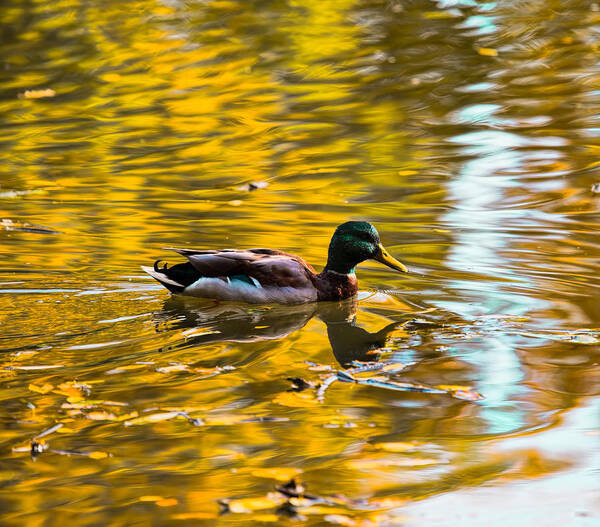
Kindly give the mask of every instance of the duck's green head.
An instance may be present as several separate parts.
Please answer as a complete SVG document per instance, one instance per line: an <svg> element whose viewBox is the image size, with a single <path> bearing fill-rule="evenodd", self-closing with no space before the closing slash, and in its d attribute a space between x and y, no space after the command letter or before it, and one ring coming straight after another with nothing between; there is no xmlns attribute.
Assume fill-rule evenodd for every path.
<svg viewBox="0 0 600 527"><path fill-rule="evenodd" d="M356 265L365 260L372 259L381 262L393 269L403 272L408 272L405 266L390 255L381 244L377 230L369 222L359 221L349 221L337 227L329 245L327 265L325 269L345 274L353 272Z"/></svg>

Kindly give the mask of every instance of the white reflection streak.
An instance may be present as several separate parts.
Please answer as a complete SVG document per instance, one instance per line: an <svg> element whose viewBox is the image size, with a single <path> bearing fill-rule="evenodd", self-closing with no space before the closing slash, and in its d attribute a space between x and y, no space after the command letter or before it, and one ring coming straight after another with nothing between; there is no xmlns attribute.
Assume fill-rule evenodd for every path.
<svg viewBox="0 0 600 527"><path fill-rule="evenodd" d="M448 184L449 198L456 206L442 218L455 232L455 239L447 258L447 265L456 270L512 279L524 285L531 285L526 277L516 276L513 271L518 265L511 265L501 253L510 242L510 237L504 231L506 226L520 216L529 215L529 210L507 208L504 189L523 184L509 174L524 173L524 166L532 155L523 147L532 146L532 141L513 133L490 129L466 134L452 138L452 142L464 145L460 153L472 157ZM477 364L481 377L480 389L486 396L485 406L480 415L489 422L488 433L505 433L523 426L524 411L506 412L506 404L520 391L523 374L519 359L514 348L514 338L504 333L495 332L486 337L480 353L471 354L468 361ZM451 303L453 311L461 310L463 316L475 317L482 314L500 314L523 315L544 302L527 295L508 295L503 284L493 280L482 283L480 279L470 287L464 278L450 283L451 287L462 292L462 302ZM499 127L507 123L493 116L500 107L492 104L467 106L451 117L457 122ZM470 297L474 300L470 303L466 297Z"/></svg>

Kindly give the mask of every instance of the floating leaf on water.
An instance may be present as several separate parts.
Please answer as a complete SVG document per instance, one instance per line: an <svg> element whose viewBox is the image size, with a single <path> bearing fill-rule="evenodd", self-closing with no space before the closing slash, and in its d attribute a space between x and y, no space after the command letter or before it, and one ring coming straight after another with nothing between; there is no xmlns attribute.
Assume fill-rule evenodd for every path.
<svg viewBox="0 0 600 527"><path fill-rule="evenodd" d="M155 423L171 419L180 415L180 412L163 412L161 413L151 414L129 420L124 422L124 426L138 425L142 424Z"/></svg>
<svg viewBox="0 0 600 527"><path fill-rule="evenodd" d="M265 181L254 181L238 187L235 190L249 192L260 189L265 188L269 185L269 183Z"/></svg>
<svg viewBox="0 0 600 527"><path fill-rule="evenodd" d="M308 392L285 392L277 395L272 401L276 403L284 406L293 407L308 407L318 405L318 401L312 393Z"/></svg>
<svg viewBox="0 0 600 527"><path fill-rule="evenodd" d="M72 381L63 383L57 386L58 389L57 393L68 396L81 397L82 393L86 395L90 395L91 391L91 386L88 384L75 381Z"/></svg>
<svg viewBox="0 0 600 527"><path fill-rule="evenodd" d="M137 499L141 502L155 502L164 499L163 496L151 495L145 495L140 497Z"/></svg>
<svg viewBox="0 0 600 527"><path fill-rule="evenodd" d="M494 57L498 56L498 52L496 49L492 48L487 48L483 47L477 49L478 54L482 55L483 56Z"/></svg>
<svg viewBox="0 0 600 527"><path fill-rule="evenodd" d="M288 481L302 472L301 470L293 467L274 467L270 468L263 468L254 470L250 473L255 477L270 478L275 479L279 481Z"/></svg>
<svg viewBox="0 0 600 527"><path fill-rule="evenodd" d="M116 420L119 421L124 421L130 419L136 418L140 415L137 411L133 411L133 412L120 415L116 416Z"/></svg>
<svg viewBox="0 0 600 527"><path fill-rule="evenodd" d="M156 368L156 371L160 373L170 373L177 372L188 371L188 365L184 364L175 364L169 366Z"/></svg>
<svg viewBox="0 0 600 527"><path fill-rule="evenodd" d="M438 385L437 388L445 391L455 398L463 400L474 401L479 401L485 398L482 395L468 386L454 385Z"/></svg>
<svg viewBox="0 0 600 527"><path fill-rule="evenodd" d="M27 90L24 92L19 94L19 98L32 99L46 98L53 97L57 94L53 89L47 88L48 89L31 90Z"/></svg>
<svg viewBox="0 0 600 527"><path fill-rule="evenodd" d="M79 409L77 410L86 409L91 409L96 407L96 405L95 404L91 404L80 402L74 402L68 401L66 402L61 404L61 408L64 409Z"/></svg>
<svg viewBox="0 0 600 527"><path fill-rule="evenodd" d="M178 504L178 500L174 498L165 498L155 501L156 505L162 507L170 507Z"/></svg>
<svg viewBox="0 0 600 527"><path fill-rule="evenodd" d="M148 365L144 364L140 364L136 363L136 364L127 365L118 367L107 371L107 372L104 373L107 375L112 375L138 369L142 369L146 367Z"/></svg>
<svg viewBox="0 0 600 527"><path fill-rule="evenodd" d="M268 496L270 497L246 498L234 500L221 500L219 503L226 505L228 510L233 513L251 513L255 511L269 509L277 507L286 501L284 497L282 496L278 498L274 496Z"/></svg>
<svg viewBox="0 0 600 527"><path fill-rule="evenodd" d="M23 360L31 357L39 353L39 351L35 350L29 350L25 351L20 351L16 353L12 356L12 360Z"/></svg>
<svg viewBox="0 0 600 527"><path fill-rule="evenodd" d="M222 372L222 368L218 367L212 368L205 368L200 367L189 370L193 372L205 376L215 375Z"/></svg>
<svg viewBox="0 0 600 527"><path fill-rule="evenodd" d="M442 390L449 391L466 390L470 390L470 386L460 385L437 385L436 387Z"/></svg>
<svg viewBox="0 0 600 527"><path fill-rule="evenodd" d="M89 412L86 414L86 418L92 420L111 420L111 421L116 419L115 414L109 412L103 411L92 411L94 412Z"/></svg>
<svg viewBox="0 0 600 527"><path fill-rule="evenodd" d="M54 387L52 384L46 383L41 386L36 385L32 383L33 384L29 384L28 388L29 390L37 393L44 394L48 393L54 389Z"/></svg>
<svg viewBox="0 0 600 527"><path fill-rule="evenodd" d="M40 225L36 225L28 223L21 223L15 222L9 219L2 219L0 222L0 226L4 227L5 230L9 231L13 231L26 232L40 234L60 234L60 232ZM0 197L13 197L9 195L6 196L4 192ZM15 195L19 195L18 193Z"/></svg>
<svg viewBox="0 0 600 527"><path fill-rule="evenodd" d="M103 459L108 457L108 455L106 452L98 451L93 451L87 454L90 459L97 459L95 460Z"/></svg>

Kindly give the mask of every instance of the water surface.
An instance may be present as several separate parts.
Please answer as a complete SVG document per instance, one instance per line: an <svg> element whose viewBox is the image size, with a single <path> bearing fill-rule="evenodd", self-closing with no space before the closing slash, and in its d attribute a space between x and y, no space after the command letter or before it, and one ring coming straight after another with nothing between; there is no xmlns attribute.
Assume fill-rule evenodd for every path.
<svg viewBox="0 0 600 527"><path fill-rule="evenodd" d="M14 1L2 9L0 88L0 508L3 525L243 525L264 523L314 525L596 525L598 521L600 287L598 238L600 125L599 4L576 1L481 2L473 0L192 2L141 0L132 2ZM172 297L138 268L166 255L161 247L273 247L299 254L320 269L333 228L352 218L374 222L387 249L411 269L405 276L369 261L359 267L359 301L327 306L246 306ZM358 376L402 385L404 389L337 381L319 393L316 387L355 361L377 361L384 369ZM317 499L285 497L274 489L294 476ZM297 376L315 385L300 392L288 392Z"/></svg>

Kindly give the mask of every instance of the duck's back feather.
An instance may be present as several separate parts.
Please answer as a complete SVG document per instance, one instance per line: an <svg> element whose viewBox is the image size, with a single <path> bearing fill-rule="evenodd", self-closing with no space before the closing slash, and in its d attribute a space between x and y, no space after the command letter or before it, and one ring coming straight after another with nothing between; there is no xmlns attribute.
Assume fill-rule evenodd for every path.
<svg viewBox="0 0 600 527"><path fill-rule="evenodd" d="M304 303L318 300L318 293L315 286L316 274L314 269L300 258L283 252L264 248L241 250L228 249L217 251L168 248L188 258L187 263L161 268L155 263L154 269L143 269L173 292L202 297L257 303Z"/></svg>

